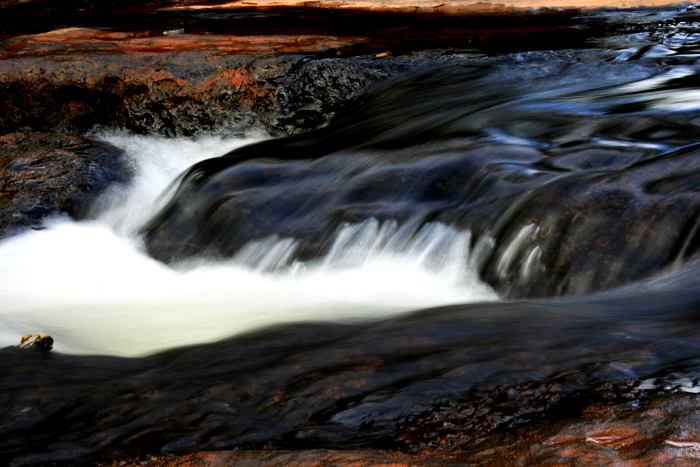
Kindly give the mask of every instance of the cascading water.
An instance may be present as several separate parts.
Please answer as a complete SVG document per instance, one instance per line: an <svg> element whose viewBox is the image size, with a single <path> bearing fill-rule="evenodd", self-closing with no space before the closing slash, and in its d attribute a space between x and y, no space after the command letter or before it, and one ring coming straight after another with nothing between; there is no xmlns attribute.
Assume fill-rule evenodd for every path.
<svg viewBox="0 0 700 467"><path fill-rule="evenodd" d="M421 70L371 89L326 126L305 134L283 138L169 140L109 133L100 137L127 151L136 173L128 186L116 187L96 203L89 221L51 220L45 230L26 232L0 242L0 344L15 344L22 333L37 330L52 334L59 352L44 354L5 348L0 353L0 407L7 416L0 425L0 462L26 465L152 452L177 453L211 449L387 448L417 452L480 453L466 460L478 464L513 459L515 450L494 458L499 441L532 443L522 449L533 464L554 459L534 452L547 446L604 445L599 449L660 453L668 461L671 447L698 446L696 412L662 425L654 419L647 438L623 426L620 431L532 438L532 425L549 436L562 419L605 418L636 411L655 396L660 403L700 391L700 274L700 104L700 25L695 8L628 13L625 25L637 33L601 36L586 49L489 56L457 54L446 69ZM697 407L698 401L678 398L681 409Z"/></svg>
<svg viewBox="0 0 700 467"><path fill-rule="evenodd" d="M436 223L399 229L395 222L378 223L375 219L342 227L335 233L328 233L333 245L326 257L303 263L294 260L295 240L272 237L248 243L230 260L192 260L169 267L145 255L137 232L158 209L178 173L197 161L255 140L245 139L204 138L193 140L107 134L100 137L125 150L136 171L131 183L115 188L100 199L94 207L93 220L80 222L56 218L42 231L30 231L0 243L0 345L14 345L25 332L48 332L56 339L56 349L61 352L127 355L141 355L172 347L212 341L268 325L296 321L377 319L414 309L444 304L496 299L495 293L468 267L470 234Z"/></svg>

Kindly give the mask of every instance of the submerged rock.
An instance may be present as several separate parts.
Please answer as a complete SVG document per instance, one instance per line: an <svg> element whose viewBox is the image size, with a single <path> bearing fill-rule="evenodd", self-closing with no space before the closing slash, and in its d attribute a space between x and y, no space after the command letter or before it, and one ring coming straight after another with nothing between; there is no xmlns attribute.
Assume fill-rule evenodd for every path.
<svg viewBox="0 0 700 467"><path fill-rule="evenodd" d="M45 217L60 214L66 214L78 219L84 216L90 202L95 196L112 183L127 180L129 170L119 150L106 144L78 136L52 133L18 132L0 136L0 238L27 228L41 228Z"/></svg>
<svg viewBox="0 0 700 467"><path fill-rule="evenodd" d="M395 451L372 449L335 450L331 449L301 449L297 450L244 450L222 451L205 451L183 456L150 456L144 460L138 461L128 461L123 465L131 467L141 466L146 467L199 466L203 467L227 465L232 466L279 466L300 467L334 465L407 467L418 466L430 467L435 466L463 466L463 462L452 459L448 456L432 455L412 455Z"/></svg>

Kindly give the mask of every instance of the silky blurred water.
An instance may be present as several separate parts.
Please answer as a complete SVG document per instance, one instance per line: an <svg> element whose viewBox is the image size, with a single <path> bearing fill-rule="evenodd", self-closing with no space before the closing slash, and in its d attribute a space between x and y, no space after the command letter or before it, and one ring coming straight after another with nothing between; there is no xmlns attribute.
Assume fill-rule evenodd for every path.
<svg viewBox="0 0 700 467"><path fill-rule="evenodd" d="M496 295L468 266L470 234L439 224L426 225L416 231L373 220L341 227L327 256L305 264L292 260L296 241L274 237L248 244L232 260L196 260L168 266L145 255L137 231L162 204L171 184L182 170L197 162L263 137L237 138L204 137L197 139L172 139L106 133L99 138L125 150L136 173L128 185L115 187L96 203L92 220L79 222L61 218L50 220L45 230L29 232L0 242L0 345L16 345L23 333L42 332L53 335L58 352L141 355L172 347L211 341L272 324L296 321L377 319L414 309L452 303L496 299Z"/></svg>

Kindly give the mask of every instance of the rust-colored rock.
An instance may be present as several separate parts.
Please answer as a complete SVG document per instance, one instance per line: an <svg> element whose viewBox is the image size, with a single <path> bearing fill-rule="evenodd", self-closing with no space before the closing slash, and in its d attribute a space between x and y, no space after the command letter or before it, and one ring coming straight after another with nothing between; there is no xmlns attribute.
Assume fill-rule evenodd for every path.
<svg viewBox="0 0 700 467"><path fill-rule="evenodd" d="M619 27L606 18L599 24L573 10L544 10L525 14L494 3L451 3L419 2L418 10L412 2L342 3L327 2L295 3L250 2L200 5L196 2L96 3L85 9L84 2L53 5L47 10L38 8L39 2L0 2L0 133L24 129L81 133L105 127L171 135L188 135L222 129L241 130L256 125L277 134L299 133L325 124L336 112L348 106L368 84L420 67L449 64L453 55L468 52L497 52L582 47L604 27L609 34ZM527 1L517 7L532 6Z"/></svg>
<svg viewBox="0 0 700 467"><path fill-rule="evenodd" d="M140 461L128 461L112 464L123 466L178 467L230 465L235 466L269 466L276 465L299 466L344 465L420 466L451 465L623 465L635 466L658 465L682 466L697 464L700 454L697 434L699 427L693 415L698 406L698 398L691 396L675 396L654 401L639 409L630 408L627 404L606 405L612 415L599 420L570 420L553 423L535 423L517 430L513 433L486 433L468 448L451 452L430 450L412 454L397 451L369 449L337 450L332 449L260 450L204 451L182 456L152 456ZM595 431L594 437L608 441L598 443L590 441L591 437L585 435L591 430ZM692 431L695 435L677 435ZM623 444L613 440L626 440Z"/></svg>
<svg viewBox="0 0 700 467"><path fill-rule="evenodd" d="M474 13L512 12L523 9L554 8L578 8L587 9L607 7L614 7L633 8L647 6L657 6L670 5L676 3L671 0L628 0L618 3L613 3L609 0L506 0L502 1L480 0L456 0L452 1L420 0L320 0L313 1L299 0L256 0L243 2L221 0L214 2L198 2L194 1L181 5L167 8L174 10L180 10L237 9L255 7L261 8L282 6L313 9L365 9L375 11L427 11L443 13Z"/></svg>
<svg viewBox="0 0 700 467"><path fill-rule="evenodd" d="M349 47L356 42L361 42L364 38L340 38L328 35L281 35L269 36L257 35L253 36L185 34L179 31L175 33L165 31L159 34L155 34L149 31L133 32L117 32L86 28L66 28L35 35L20 36L6 41L4 50L0 51L0 59L15 58L25 56L73 55L82 51L86 53L147 53L188 52L203 51L210 55L261 55L321 52L333 48Z"/></svg>
<svg viewBox="0 0 700 467"><path fill-rule="evenodd" d="M286 133L312 128L323 123L359 93L368 83L397 73L402 66L374 59L320 60L308 61L301 55L285 55L274 58L263 58L272 51L294 51L298 53L345 43L303 37L243 38L228 36L172 36L119 38L121 33L108 34L97 31L75 30L7 41L0 55L0 131L15 131L19 128L47 131L85 132L98 128L123 128L142 133L148 132L169 135L188 135L226 128L233 131L255 127ZM73 44L72 32L78 37Z"/></svg>
<svg viewBox="0 0 700 467"><path fill-rule="evenodd" d="M35 333L24 335L21 339L19 349L33 349L41 351L46 352L50 351L53 347L54 341L52 337L41 333Z"/></svg>
<svg viewBox="0 0 700 467"><path fill-rule="evenodd" d="M403 467L464 465L458 462L452 462L441 456L419 455L411 455L395 451L377 450L352 450L311 449L294 451L270 451L242 450L211 452L202 452L184 456L151 457L144 462L136 463L126 463L126 465L144 465L148 467L195 467L231 465L240 466L277 466L282 465L291 467L336 465L351 466L362 466Z"/></svg>

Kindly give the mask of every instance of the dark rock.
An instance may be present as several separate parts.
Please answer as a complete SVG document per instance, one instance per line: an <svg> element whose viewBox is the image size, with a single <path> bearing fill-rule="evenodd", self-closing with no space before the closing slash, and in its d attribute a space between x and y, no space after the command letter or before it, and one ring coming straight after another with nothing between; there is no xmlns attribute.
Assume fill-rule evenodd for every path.
<svg viewBox="0 0 700 467"><path fill-rule="evenodd" d="M288 134L298 133L302 130L315 129L327 123L335 114L344 110L355 100L368 85L408 71L413 66L420 66L420 60L380 60L369 58L355 58L347 59L330 58L326 59L304 61L295 66L275 82L277 89L277 99L279 107L270 123L273 128L281 130Z"/></svg>
<svg viewBox="0 0 700 467"><path fill-rule="evenodd" d="M337 450L330 449L254 450L204 451L186 455L152 456L139 460L127 461L126 465L160 467L191 465L214 466L223 464L244 466L275 465L300 466L333 464L415 466L486 465L502 465L567 464L582 465L639 463L643 465L683 465L694 464L700 447L700 438L695 434L699 428L696 413L700 409L698 398L692 395L669 395L631 407L621 403L594 403L585 407L578 418L568 418L528 424L509 431L482 433L468 446L454 446L465 439L456 433L462 428L459 420L453 418L436 422L436 439L440 431L445 431L440 444L415 446L416 451L411 453L372 449Z"/></svg>
<svg viewBox="0 0 700 467"><path fill-rule="evenodd" d="M566 454L561 444L545 442L559 433L575 436L574 445L581 452L604 454L606 447L585 440L589 437L602 440L606 429L639 442L618 441L631 456L670 452L665 440L678 440L697 431L697 396L682 396L681 391L697 392L700 358L697 322L700 280L697 261L662 287L648 284L640 290L544 301L473 304L431 309L381 322L361 324L301 323L276 327L210 344L177 349L142 358L42 354L10 348L0 350L0 409L5 416L0 424L0 462L22 464L105 460L156 453L162 455L237 448L295 450L311 448L400 450L414 455L431 454L464 460L479 455L497 460L513 454L526 460ZM639 437L619 426L640 426Z"/></svg>
<svg viewBox="0 0 700 467"><path fill-rule="evenodd" d="M41 228L44 217L63 213L79 220L85 215L90 202L95 196L112 183L126 181L129 171L120 151L108 145L77 136L58 134L25 132L0 135L0 238L26 228Z"/></svg>
<svg viewBox="0 0 700 467"><path fill-rule="evenodd" d="M163 10L169 1L140 3L79 1L55 4L7 0L0 16L0 133L29 130L83 133L98 128L122 128L142 133L189 135L225 129L236 131L254 126L280 134L300 133L323 125L337 112L347 107L366 85L423 66L438 68L476 58L488 62L487 53L577 48L585 47L589 39L604 32L646 30L641 26L617 22L608 17L581 17L577 12L560 10L515 15L511 9L485 3L461 5L467 10L431 4L426 11L364 8L339 10L307 4L264 8L233 2L218 10ZM663 18L664 23L692 24L692 18ZM474 15L475 8L490 11L490 15Z"/></svg>
<svg viewBox="0 0 700 467"><path fill-rule="evenodd" d="M509 296L544 296L573 294L605 289L643 278L693 256L700 245L695 225L700 206L697 184L700 127L692 114L653 115L641 109L639 114L606 109L606 114L583 120L563 104L568 96L550 97L555 103L528 101L524 93L551 92L558 79L570 79L570 69L561 78L521 76L516 68L509 77L502 68L462 64L380 84L360 97L325 128L304 135L260 143L190 167L173 201L145 229L148 250L156 258L172 262L195 255L229 257L246 243L275 235L299 240L298 257L305 260L323 255L330 246L329 234L345 223L360 222L370 218L416 224L437 221L471 230L477 240L480 272L485 279ZM675 128L650 144L648 135ZM546 64L558 73L555 59ZM585 95L585 87L574 92Z"/></svg>
<svg viewBox="0 0 700 467"><path fill-rule="evenodd" d="M336 111L345 107L365 85L400 71L401 67L387 61L346 59L337 61L322 59L309 61L299 54L272 59L257 59L246 54L213 56L210 51L196 49L179 52L146 51L133 53L126 51L102 52L98 55L69 55L59 62L52 57L20 58L10 55L0 62L0 130L9 131L24 128L43 131L88 132L97 128L123 128L139 133L156 133L166 135L191 135L216 130L242 131L252 128L264 128L273 132L298 132L315 128L326 122ZM197 47L213 47L211 39L190 38ZM308 80L306 76L321 72L331 85L323 85L322 80Z"/></svg>

